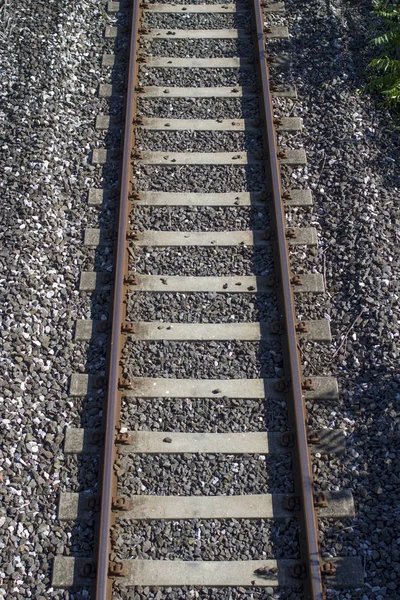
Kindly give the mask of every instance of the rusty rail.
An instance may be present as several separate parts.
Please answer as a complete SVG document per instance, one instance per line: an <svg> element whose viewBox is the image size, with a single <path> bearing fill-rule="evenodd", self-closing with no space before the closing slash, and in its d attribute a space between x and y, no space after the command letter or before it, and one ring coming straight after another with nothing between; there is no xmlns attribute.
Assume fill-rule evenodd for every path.
<svg viewBox="0 0 400 600"><path fill-rule="evenodd" d="M274 219L277 247L276 259L279 264L279 284L285 332L284 341L285 367L287 378L290 383L290 392L293 405L288 407L292 414L296 449L294 456L296 463L295 475L301 500L300 533L300 543L302 547L301 557L306 563L307 576L305 580L305 596L311 600L323 600L324 596L318 539L318 531L314 505L312 470L307 440L306 415L302 386L303 379L296 332L296 324L294 300L292 289L288 244L287 246L284 208L282 200L282 190L272 104L270 89L270 78L265 47L264 24L260 0L253 0L255 24L258 47L258 54L261 78L262 110L265 121L265 134L268 151L267 166L271 181L272 211Z"/></svg>
<svg viewBox="0 0 400 600"><path fill-rule="evenodd" d="M96 600L107 600L111 595L111 587L112 583L109 577L110 543L110 529L113 523L112 508L112 497L116 490L117 483L114 468L114 463L116 456L115 438L119 416L121 397L118 387L122 339L121 330L126 311L124 287L124 279L128 272L128 267L126 237L128 226L130 185L132 174L131 155L134 144L134 130L133 121L136 111L136 101L135 84L138 72L138 65L136 59L138 45L140 14L139 0L133 0L131 27L131 34L125 115L124 141L120 189L120 199L118 223L118 234L115 269L111 341L109 357L108 384L106 403L105 418L103 422L105 429L104 448L101 483L101 498L97 555L96 582L96 589L95 596Z"/></svg>

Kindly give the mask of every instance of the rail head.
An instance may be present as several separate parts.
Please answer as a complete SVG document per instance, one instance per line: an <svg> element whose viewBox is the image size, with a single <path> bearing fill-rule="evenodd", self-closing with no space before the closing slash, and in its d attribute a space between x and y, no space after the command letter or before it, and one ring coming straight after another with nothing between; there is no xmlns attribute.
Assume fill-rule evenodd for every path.
<svg viewBox="0 0 400 600"><path fill-rule="evenodd" d="M126 235L128 228L129 206L129 196L132 167L131 162L131 152L134 142L134 128L133 121L136 110L136 93L135 89L138 72L138 65L136 58L139 45L139 28L141 13L141 8L139 0L133 0L131 20L131 32L129 62L127 81L127 92L125 106L125 116L124 139L121 175L119 214L118 219L118 237L116 251L114 288L112 311L112 326L108 368L108 381L107 394L105 402L105 415L104 428L105 432L101 479L101 499L97 543L97 559L95 600L106 600L111 597L112 589L112 581L109 576L110 544L110 531L112 524L112 496L116 486L114 467L115 453L115 437L121 398L118 388L118 383L120 367L119 363L122 343L121 326L125 319L124 290L124 279L128 269L126 239Z"/></svg>
<svg viewBox="0 0 400 600"><path fill-rule="evenodd" d="M318 529L314 505L312 469L307 441L306 416L302 386L302 373L296 330L295 308L291 282L289 251L286 236L286 230L278 154L275 130L267 55L265 47L264 22L260 0L253 0L255 30L261 81L262 106L265 122L265 133L268 149L267 167L270 175L272 190L272 210L275 223L277 247L277 260L279 264L280 292L282 302L286 344L284 348L287 376L291 383L291 393L293 424L295 428L297 469L302 508L300 522L300 542L302 546L302 558L306 560L307 578L304 582L305 596L311 600L323 600L324 596L318 539Z"/></svg>

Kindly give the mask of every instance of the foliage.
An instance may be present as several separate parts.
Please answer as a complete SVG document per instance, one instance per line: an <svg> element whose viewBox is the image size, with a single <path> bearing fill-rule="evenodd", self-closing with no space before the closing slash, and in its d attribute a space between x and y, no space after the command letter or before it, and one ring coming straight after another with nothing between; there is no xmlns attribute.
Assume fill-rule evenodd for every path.
<svg viewBox="0 0 400 600"><path fill-rule="evenodd" d="M376 91L382 94L386 103L395 107L400 108L400 6L398 0L373 0L374 9L373 11L376 16L382 19L386 30L383 34L373 39L371 43L380 48L380 52L379 56L371 61L369 65L371 71L370 82L369 86L371 90Z"/></svg>

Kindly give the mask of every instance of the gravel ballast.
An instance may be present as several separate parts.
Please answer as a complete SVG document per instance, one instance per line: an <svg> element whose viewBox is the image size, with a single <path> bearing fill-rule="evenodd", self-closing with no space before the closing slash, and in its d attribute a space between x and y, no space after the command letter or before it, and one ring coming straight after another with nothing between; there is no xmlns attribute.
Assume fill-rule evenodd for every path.
<svg viewBox="0 0 400 600"><path fill-rule="evenodd" d="M128 296L127 315L130 320L141 320L146 321L157 320L187 323L196 322L210 323L227 322L254 322L261 321L269 323L277 320L279 313L277 306L277 300L274 294L261 294L257 297L246 294L191 293L187 294L155 293L151 295L132 292Z"/></svg>
<svg viewBox="0 0 400 600"><path fill-rule="evenodd" d="M83 246L83 229L111 223L115 213L112 204L102 211L87 206L88 187L116 186L118 171L108 164L105 168L91 165L91 150L105 145L104 134L94 129L94 117L109 110L118 114L122 101L97 99L98 84L110 81L109 73L99 65L102 53L113 48L113 42L103 40L104 26L112 23L99 0L83 0L76 6L63 0L24 2L16 0L1 7L2 110L0 118L4 132L1 149L3 199L0 224L3 303L2 313L1 420L3 437L0 449L0 598L76 600L90 599L89 590L54 590L51 586L52 561L56 554L88 555L93 547L92 516L78 526L61 524L56 517L59 491L97 491L97 461L94 457L66 458L63 452L65 427L99 426L101 397L71 398L68 391L71 372L104 373L105 345L73 342L76 318L108 319L110 292L79 294L77 285L81 269L111 268L110 258ZM338 375L342 402L332 407L308 406L313 427L340 427L347 435L347 452L343 457L315 457L316 489L353 488L357 512L356 520L321 523L323 556L363 556L366 583L364 590L328 590L328 600L397 600L400 587L400 521L398 517L399 458L398 289L400 266L398 247L399 148L390 116L359 91L363 84L361 76L370 57L363 50L376 29L369 15L370 3L350 4L343 1L297 3L287 0L286 7L293 45L293 70L278 77L296 83L300 97L292 115L304 117L304 133L288 140L289 144L305 146L309 168L281 169L289 188L312 187L316 204L315 219L320 225L321 253L309 259L309 267L325 274L328 293L316 307L303 296L295 300L302 315L331 318L334 341L322 351L308 343L303 352L308 372ZM197 454L190 462L187 457L148 457L124 459L129 472L122 483L130 493L260 493L266 491L292 491L291 466L287 457L279 457L279 463L256 456L216 458ZM155 294L151 298L132 293L129 308L132 318L195 321L269 320L276 311L275 299L209 294ZM235 191L263 189L266 175L258 168L143 167L138 175L138 190L205 191ZM254 114L251 100L163 100L139 102L144 115L161 117L236 118ZM195 419L197 430L231 430L235 426L257 430L257 418L266 418L261 403L252 403L244 420L244 405L233 406L221 400L229 414L223 426L210 401L194 401L182 419L182 431ZM221 69L206 77L203 70L141 69L142 83L164 85L252 85L252 68L243 77ZM128 592L117 585L113 596L119 600L208 598L215 600L248 598L248 589L140 589ZM124 415L142 428L174 428L179 416L158 400L152 403L144 422L124 406ZM254 588L251 597L263 600L300 600L301 592ZM186 18L186 28L232 27L231 17ZM284 408L276 407L270 422L272 430L284 429ZM177 27L177 18L152 17L159 27ZM237 545L235 524L224 542L229 553ZM247 477L235 478L236 463L242 464ZM245 535L253 536L254 521L248 525ZM216 471L227 479L213 483ZM152 212L143 222L161 218ZM119 136L107 139L114 147Z"/></svg>
<svg viewBox="0 0 400 600"><path fill-rule="evenodd" d="M157 98L150 100L139 98L138 105L138 115L142 116L164 118L190 118L205 119L230 118L234 119L241 118L246 118L250 119L258 116L259 112L258 100L256 94L252 97L236 98L198 98Z"/></svg>
<svg viewBox="0 0 400 600"><path fill-rule="evenodd" d="M1 183L2 193L0 235L2 239L2 353L0 402L2 439L0 451L1 491L0 526L0 597L6 599L89 599L88 590L67 591L51 589L52 560L56 554L88 553L94 529L88 523L77 526L61 524L56 517L60 490L96 489L98 464L89 457L78 461L63 456L64 428L89 423L98 424L99 407L98 398L70 399L68 390L70 373L87 368L86 349L73 343L74 327L78 315L85 318L107 315L108 297L92 299L76 290L80 271L90 257L90 251L82 246L83 227L98 226L99 211L87 206L87 195L95 170L90 163L90 154L99 137L94 128L95 116L99 110L97 87L102 78L100 59L104 45L103 31L108 21L102 1L83 0L77 5L61 0L46 2L21 2L17 0L2 5L1 65L2 112L0 116L3 133L1 155Z"/></svg>
<svg viewBox="0 0 400 600"><path fill-rule="evenodd" d="M115 546L115 550L119 559L124 560L135 558L157 560L261 560L271 558L299 558L296 520L287 520L274 522L261 519L251 520L244 519L208 520L200 520L153 521L149 523L139 523L121 519L114 529L114 535L118 535ZM252 545L247 544L249 539L255 540Z"/></svg>
<svg viewBox="0 0 400 600"><path fill-rule="evenodd" d="M159 13L152 12L146 13L143 19L144 26L149 28L166 29L223 29L247 29L251 32L251 19L250 12L244 12L223 14L219 13L213 14L205 14Z"/></svg>
<svg viewBox="0 0 400 600"><path fill-rule="evenodd" d="M204 68L158 67L149 67L145 65L140 68L139 77L139 85L144 86L149 86L153 85L158 86L185 87L233 87L238 86L249 87L254 85L257 80L255 72L251 65L247 69L213 67L205 69Z"/></svg>
<svg viewBox="0 0 400 600"><path fill-rule="evenodd" d="M400 384L398 373L398 322L399 314L398 285L400 266L397 235L399 219L399 173L395 166L400 160L399 144L390 114L376 106L369 96L358 91L363 85L366 65L373 55L367 42L378 34L378 23L371 19L369 2L355 4L336 0L328 5L318 0L298 3L287 0L286 7L292 41L293 69L289 75L298 88L299 99L294 114L304 119L302 139L308 160L308 168L288 177L296 185L306 177L316 202L314 219L320 226L320 254L318 270L326 275L327 295L315 306L303 295L295 300L300 314L330 317L333 334L333 345L319 349L307 348L305 352L306 370L321 374L331 373L339 378L341 402L336 406L309 406L311 427L329 426L343 428L347 437L346 455L327 461L315 460L316 485L325 489L352 488L358 514L355 520L321 523L323 556L362 556L365 572L365 587L361 590L328 590L328 600L386 600L399 598L400 580L400 523L398 517L398 464L400 457L398 440Z"/></svg>
<svg viewBox="0 0 400 600"><path fill-rule="evenodd" d="M136 248L130 262L130 268L138 273L156 275L217 276L240 275L249 275L266 276L274 273L274 266L272 252L267 248L252 248L240 247L204 248L142 248Z"/></svg>
<svg viewBox="0 0 400 600"><path fill-rule="evenodd" d="M184 58L188 56L198 58L210 58L251 57L254 53L254 48L251 42L251 36L247 39L195 39L185 40L175 39L172 34L170 40L158 40L146 41L141 48L142 53L148 56L173 57L177 57Z"/></svg>
<svg viewBox="0 0 400 600"><path fill-rule="evenodd" d="M153 230L160 231L230 231L258 229L263 230L269 226L269 211L263 208L243 207L170 207L148 207L136 206L131 214L131 229L135 231ZM200 184L204 177L204 173L200 176L195 184ZM173 181L172 170L167 170Z"/></svg>
<svg viewBox="0 0 400 600"><path fill-rule="evenodd" d="M174 342L165 340L154 342L141 342L128 339L121 355L126 362L126 368L127 377L131 379L135 377L156 377L194 379L237 379L270 378L283 376L281 346L280 341L272 342L245 342L241 341L223 342L210 341L204 342Z"/></svg>
<svg viewBox="0 0 400 600"><path fill-rule="evenodd" d="M247 166L215 165L200 166L184 165L177 167L146 165L136 170L136 189L142 191L187 192L201 192L205 193L216 192L265 191L265 173L262 165Z"/></svg>
<svg viewBox="0 0 400 600"><path fill-rule="evenodd" d="M140 129L136 138L136 146L138 150L169 152L241 152L256 153L262 151L263 144L261 135L255 131L242 132L222 131L153 131L144 129Z"/></svg>
<svg viewBox="0 0 400 600"><path fill-rule="evenodd" d="M214 398L205 399L187 398L183 399L177 398L160 398L146 399L129 397L123 399L122 406L121 419L126 427L130 430L137 430L189 432L202 432L221 433L255 431L285 431L287 426L286 402L277 399L261 400L219 398L217 403Z"/></svg>
<svg viewBox="0 0 400 600"><path fill-rule="evenodd" d="M121 494L129 496L133 494L146 495L223 495L274 493L291 493L293 484L290 455L228 455L206 454L160 455L129 455L121 457L120 473L118 487Z"/></svg>
<svg viewBox="0 0 400 600"><path fill-rule="evenodd" d="M220 587L216 588L204 587L169 587L161 590L157 587L152 588L148 587L138 587L134 595L131 590L120 583L116 583L112 593L115 600L134 600L137 598L147 598L150 600L159 600L162 598L166 600L182 600L183 598L188 600L200 598L210 600L247 600L249 596L248 588L240 587ZM288 588L256 587L251 588L252 598L256 600L272 600L277 597L280 600L303 600L302 588L286 589Z"/></svg>

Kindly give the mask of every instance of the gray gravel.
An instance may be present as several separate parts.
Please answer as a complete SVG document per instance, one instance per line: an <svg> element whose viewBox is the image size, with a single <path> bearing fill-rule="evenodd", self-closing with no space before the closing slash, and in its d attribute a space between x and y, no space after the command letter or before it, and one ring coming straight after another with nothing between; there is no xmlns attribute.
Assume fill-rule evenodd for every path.
<svg viewBox="0 0 400 600"><path fill-rule="evenodd" d="M331 321L331 318L322 296L318 298L318 303L313 304L304 302L305 298L304 295L300 294L295 296L295 302L296 314L299 320L306 320L321 319L326 318ZM324 351L325 346L320 346L320 352ZM335 324L331 322L331 327L334 327Z"/></svg>
<svg viewBox="0 0 400 600"><path fill-rule="evenodd" d="M135 248L130 255L129 268L139 273L157 275L217 276L230 275L266 275L274 273L274 267L272 251L268 248L252 248L240 247L204 248L183 247L177 248Z"/></svg>
<svg viewBox="0 0 400 600"><path fill-rule="evenodd" d="M133 341L127 338L122 355L125 360L124 371L128 378L139 377L153 377L207 379L231 379L269 377L283 377L281 351L280 342L273 343L257 342L218 342L214 341L200 342L173 342L169 341L145 342Z"/></svg>
<svg viewBox="0 0 400 600"><path fill-rule="evenodd" d="M101 426L102 399L98 397L76 397L73 402L71 401L72 406L71 409L72 414L71 417L71 426L76 427L80 427L93 429L100 428ZM66 488L65 491L69 491Z"/></svg>
<svg viewBox="0 0 400 600"><path fill-rule="evenodd" d="M319 351L308 344L305 353L308 368L320 373L330 372L339 377L341 402L331 407L315 406L309 413L313 426L338 426L347 433L347 453L339 459L315 461L317 486L353 488L358 516L349 522L323 522L322 548L328 555L358 555L363 557L365 569L365 588L361 590L329 590L328 600L386 600L399 598L400 580L399 521L397 517L399 480L397 465L400 457L398 441L400 384L398 373L398 283L400 270L397 234L399 219L399 145L392 118L387 112L378 108L368 95L356 92L363 86L365 69L374 51L367 43L378 31L377 23L371 19L369 2L349 3L336 0L328 4L315 0L301 6L291 0L286 2L293 44L293 68L291 76L299 91L297 114L304 119L305 129L302 136L310 166L291 182L307 179L316 203L314 220L320 224L321 244L320 272L325 272L329 294L319 300L319 306L312 306L303 295L295 301L303 315L330 316L334 342Z"/></svg>
<svg viewBox="0 0 400 600"><path fill-rule="evenodd" d="M176 167L151 166L136 167L136 188L141 191L200 192L261 191L265 189L265 173L262 165L248 166L234 166L229 165L223 166L189 166L185 165Z"/></svg>
<svg viewBox="0 0 400 600"><path fill-rule="evenodd" d="M287 165L281 165L281 172L283 188L286 190L297 189L310 189L310 178L308 172L308 167L294 167Z"/></svg>
<svg viewBox="0 0 400 600"><path fill-rule="evenodd" d="M190 4L194 5L201 4L199 5L206 4L226 4L225 0L207 0L207 2L204 0L178 0L173 2L174 4L181 5L190 5ZM150 0L149 4L171 4L170 0L162 0L159 2L155 0ZM245 0L240 0L240 7L244 7L249 6L249 2Z"/></svg>
<svg viewBox="0 0 400 600"><path fill-rule="evenodd" d="M269 322L277 320L278 313L276 295L261 294L256 297L252 295L240 294L197 293L181 294L160 293L146 294L131 292L128 296L127 315L130 320L141 320L145 321L158 320L177 322L253 322L260 321Z"/></svg>
<svg viewBox="0 0 400 600"><path fill-rule="evenodd" d="M79 297L82 301L82 305L77 308L76 317L82 319L87 318L91 318L94 320L107 320L110 298L110 292L107 288L97 291L95 295L87 292L82 292ZM70 326L71 332L74 328L75 324L75 318L73 322L72 320ZM74 288L74 292L76 292L77 284Z"/></svg>
<svg viewBox="0 0 400 600"><path fill-rule="evenodd" d="M272 493L288 493L292 492L291 460L290 455L223 455L186 454L182 455L145 455L139 456L129 455L121 457L120 475L118 483L118 489L122 496L136 494L143 495L226 495Z"/></svg>
<svg viewBox="0 0 400 600"><path fill-rule="evenodd" d="M139 129L136 139L136 147L141 150L179 152L243 152L256 153L262 150L263 145L261 135L253 131L242 132L222 131L153 131L145 129Z"/></svg>
<svg viewBox="0 0 400 600"><path fill-rule="evenodd" d="M1 45L3 111L0 116L4 132L1 155L3 196L1 225L3 282L3 366L1 371L3 436L0 459L3 482L0 514L2 598L89 599L88 590L70 592L50 589L52 557L59 553L87 553L91 547L91 521L72 527L59 524L56 514L59 490L95 489L97 464L93 458L65 459L62 450L64 427L99 424L99 398L70 399L67 384L71 371L92 372L101 367L102 348L72 343L75 318L107 318L109 292L79 295L76 285L81 268L107 260L82 247L82 229L111 220L113 210L101 212L86 205L87 188L116 183L116 169L92 167L89 152L104 144L103 134L94 130L94 114L120 110L121 100L96 100L97 83L108 81L108 75L99 67L99 56L112 45L101 37L107 18L98 0L83 0L78 8L61 0L51 3L19 3L2 6ZM385 600L399 598L399 568L398 471L398 336L398 169L399 148L389 115L377 109L369 97L355 92L362 84L361 74L370 57L363 48L374 33L364 0L359 5L315 0L303 5L287 0L295 61L289 76L300 90L299 113L304 117L306 129L300 138L289 143L305 142L310 167L282 170L287 187L312 187L316 202L316 217L323 231L320 272L325 272L329 294L314 307L304 298L296 300L303 315L331 316L335 342L322 351L310 344L303 349L308 368L340 375L341 403L330 407L308 406L314 425L343 427L348 437L348 451L344 457L315 460L316 484L319 488L353 487L358 513L356 520L340 523L322 522L322 549L328 555L361 555L365 558L366 584L364 591L329 591L328 600ZM129 484L138 487L149 483L162 485L162 492L211 493L224 489L229 493L269 489L290 491L289 464L267 465L256 457L244 457L247 480L211 483L219 462L212 457L196 456L197 472L186 457L170 462L171 475L162 482L161 459L137 459ZM276 308L272 299L261 306L251 297L198 294L171 297L167 294L141 298L128 308L146 318L217 319L221 310L223 320L269 318ZM144 169L139 179L146 189L161 189L163 176L169 189L206 191L215 175L218 191L261 189L265 175L252 170L223 168L195 170ZM251 102L234 100L200 101L141 101L158 116L220 116L229 104L233 119L252 112ZM235 74L218 72L211 79L196 71L184 80L178 70L150 70L148 81L218 85L227 81L241 81ZM167 590L162 598L248 598L247 590ZM252 589L253 598L296 600L298 592ZM159 590L140 589L126 594L115 589L116 598L160 598ZM197 423L219 423L214 408L209 404ZM231 478L235 458L222 458L226 475ZM249 427L255 427L255 415L262 409L256 408L248 415ZM215 26L219 19L208 22L197 18L199 27ZM163 422L173 424L173 411ZM185 19L190 28L195 19Z"/></svg>
<svg viewBox="0 0 400 600"><path fill-rule="evenodd" d="M285 431L287 427L286 403L275 399L264 400L236 399L222 398L217 401L213 398L209 399L202 399L189 398L183 399L163 398L149 399L133 398L129 397L122 400L121 422L130 430L136 430L196 432L217 432L272 431Z"/></svg>
<svg viewBox="0 0 400 600"><path fill-rule="evenodd" d="M213 14L203 14L199 13L195 14L169 13L147 13L142 17L142 22L145 27L152 28L179 29L249 29L251 25L251 17L249 12L233 13L223 14L219 13Z"/></svg>
<svg viewBox="0 0 400 600"><path fill-rule="evenodd" d="M102 272L110 270L111 271L113 267L112 247L110 243L110 245L102 246L96 249L92 248L88 251L88 255L82 263L82 269L88 271L93 271L91 270Z"/></svg>
<svg viewBox="0 0 400 600"><path fill-rule="evenodd" d="M137 600L145 598L152 600L159 600L162 598L166 600L188 600L200 598L210 600L247 600L249 596L249 589L240 587L211 588L196 586L198 587L166 588L161 591L159 588L139 587L133 592L121 584L116 583L113 589L113 598L116 600ZM252 587L251 592L252 598L259 600L303 600L304 597L300 588L289 589L285 588L259 587Z"/></svg>
<svg viewBox="0 0 400 600"><path fill-rule="evenodd" d="M115 119L113 122L113 128L106 130L100 130L99 132L101 137L103 141L103 147L105 147L113 150L113 154L117 154L117 150L120 146L121 142L121 137L123 134L123 130L120 123ZM108 110L106 114L110 112Z"/></svg>
<svg viewBox="0 0 400 600"><path fill-rule="evenodd" d="M253 118L259 114L259 107L257 98L256 96L248 98L221 98L217 99L175 98L159 98L148 100L140 98L138 102L138 114L142 116L165 118L197 118L201 119L222 118Z"/></svg>
<svg viewBox="0 0 400 600"><path fill-rule="evenodd" d="M246 39L193 39L189 40L181 39L176 39L171 35L171 39L145 41L141 46L141 53L148 56L173 57L191 57L202 58L219 57L223 58L238 57L249 57L254 55L254 48L250 38Z"/></svg>
<svg viewBox="0 0 400 600"><path fill-rule="evenodd" d="M149 86L154 85L159 86L182 87L230 87L241 86L248 87L256 84L256 76L255 71L250 65L247 69L227 68L205 68L155 67L148 67L145 65L140 67L139 76L139 85L144 86Z"/></svg>
<svg viewBox="0 0 400 600"><path fill-rule="evenodd" d="M134 558L156 560L261 560L271 558L299 558L297 522L293 520L278 521L254 520L240 519L208 520L152 521L147 523L130 521L123 519L114 528L114 536L116 537L115 550L118 559L125 560ZM251 546L248 542L249 538L253 541Z"/></svg>
<svg viewBox="0 0 400 600"><path fill-rule="evenodd" d="M291 266L293 273L300 274L311 273L313 272L320 273L321 257L323 260L323 255L320 249L315 247L303 246L296 246L291 249ZM313 299L318 302L318 297Z"/></svg>
<svg viewBox="0 0 400 600"><path fill-rule="evenodd" d="M312 226L316 228L319 233L321 228L319 222L315 218L315 211L314 206L309 208L301 207L294 207L286 206L286 215L288 226L293 227L299 227L307 225L308 226Z"/></svg>
<svg viewBox="0 0 400 600"><path fill-rule="evenodd" d="M57 553L88 552L91 526L62 525L57 518L58 492L94 487L97 482L97 464L89 459L78 465L63 455L64 430L67 426L98 422L99 407L97 399L70 399L68 389L70 372L86 368L86 350L72 342L77 315L88 318L106 313L109 299L106 295L93 300L77 291L79 272L91 252L82 246L82 232L85 226L98 226L100 212L87 206L87 190L94 182L95 169L90 165L90 153L100 138L93 125L100 105L96 93L101 74L99 60L104 48L103 31L107 22L103 1L83 0L77 5L63 0L27 2L14 1L1 4L0 46L2 103L0 116L2 135L0 165L2 194L0 234L2 245L0 260L2 273L2 357L0 370L2 439L0 451L1 493L0 524L0 598L21 600L46 598L78 600L90 598L87 590L69 591L50 589L52 561Z"/></svg>
<svg viewBox="0 0 400 600"><path fill-rule="evenodd" d="M151 230L160 231L214 231L263 229L269 226L269 212L263 208L241 207L170 207L152 207L136 206L131 216L131 229L137 231Z"/></svg>
<svg viewBox="0 0 400 600"><path fill-rule="evenodd" d="M98 458L96 455L88 454L83 454L78 456L66 456L65 459L66 469L68 469L68 478L64 475L61 480L66 484L69 484L68 491L75 492L86 492L95 493L98 488L98 476L97 472L98 468ZM71 476L72 481L68 482Z"/></svg>
<svg viewBox="0 0 400 600"><path fill-rule="evenodd" d="M297 149L304 148L304 140L303 142L302 132L298 132L280 131L277 136L278 146L293 149Z"/></svg>

